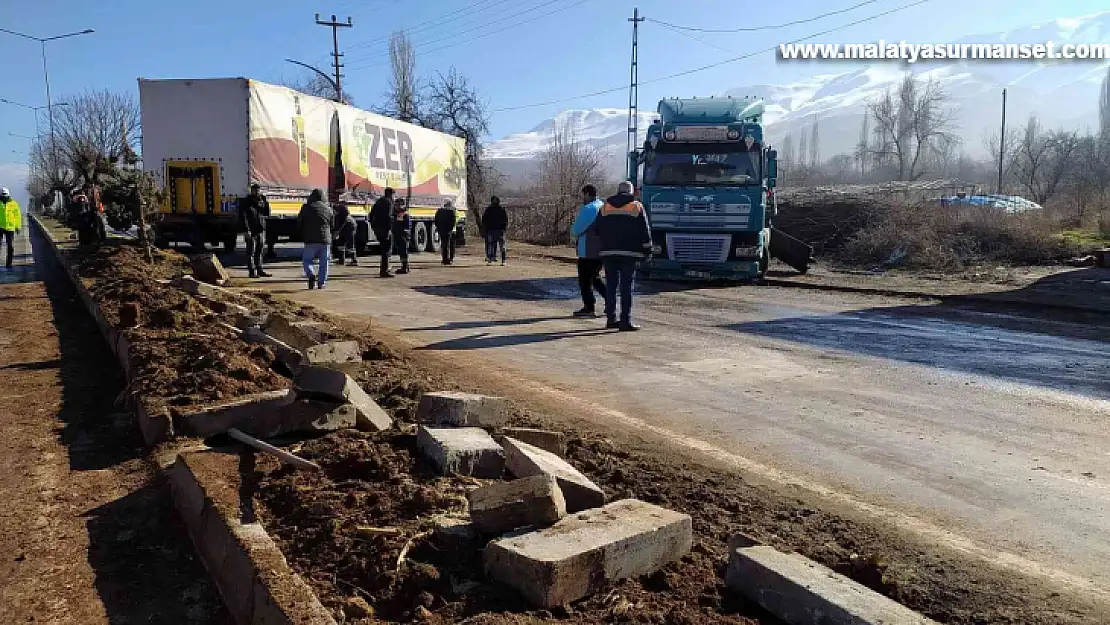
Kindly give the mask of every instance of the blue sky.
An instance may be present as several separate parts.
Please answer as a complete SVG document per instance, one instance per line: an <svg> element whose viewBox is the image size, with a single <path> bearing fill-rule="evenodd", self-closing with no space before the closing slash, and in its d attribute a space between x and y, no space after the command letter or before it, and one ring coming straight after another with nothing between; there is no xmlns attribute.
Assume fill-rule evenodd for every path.
<svg viewBox="0 0 1110 625"><path fill-rule="evenodd" d="M431 74L454 66L469 77L494 110L627 85L630 29L627 19L637 5L643 15L675 24L712 28L750 27L791 21L859 4L860 0L800 0L754 4L757 10L744 10L736 0L339 0L332 2L264 0L191 0L187 3L149 0L0 0L0 27L43 37L91 28L97 33L47 43L53 99L87 89L136 90L136 78L243 76L265 80L296 77L302 71L282 59L291 58L327 67L331 45L330 29L313 24L314 13L353 18L354 27L340 31L341 49L347 53L346 89L362 106L378 102L388 77L385 37L394 29L412 28L420 73ZM823 37L817 41L844 42L904 39L919 42L949 41L968 34L1006 30L1060 17L1081 15L1106 10L1105 0L1059 0L1052 2L1001 0L931 0L925 4ZM901 6L909 0L876 0L873 4L810 24L757 33L685 36L650 22L641 25L640 76L645 80L697 67L801 37ZM773 52L750 59L641 88L641 105L649 108L662 95L709 95L747 84L790 82L821 68L776 64ZM32 105L46 103L39 43L0 33L3 97ZM563 108L626 107L628 94L623 91L554 105L493 113L493 138L528 129ZM23 160L28 141L7 134L35 134L32 111L0 103L0 178L12 175L12 164Z"/></svg>

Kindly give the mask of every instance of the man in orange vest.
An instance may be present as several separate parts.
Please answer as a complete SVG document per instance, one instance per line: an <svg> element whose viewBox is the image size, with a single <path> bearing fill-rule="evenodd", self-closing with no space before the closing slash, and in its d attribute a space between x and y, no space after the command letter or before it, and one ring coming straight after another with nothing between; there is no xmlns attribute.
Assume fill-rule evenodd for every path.
<svg viewBox="0 0 1110 625"><path fill-rule="evenodd" d="M600 256L605 267L607 289L605 311L607 319L606 329L617 329L621 331L635 331L641 328L631 322L632 297L634 277L638 262L647 258L651 254L652 242L649 222L643 206L633 195L634 188L631 182L624 181L619 184L617 194L607 199L599 211L594 227L600 240ZM615 317L618 292L621 300L620 318Z"/></svg>

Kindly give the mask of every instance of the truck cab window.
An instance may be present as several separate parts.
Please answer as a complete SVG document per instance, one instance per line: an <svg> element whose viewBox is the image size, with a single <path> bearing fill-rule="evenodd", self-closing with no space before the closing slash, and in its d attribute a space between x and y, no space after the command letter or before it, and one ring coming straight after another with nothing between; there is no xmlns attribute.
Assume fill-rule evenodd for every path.
<svg viewBox="0 0 1110 625"><path fill-rule="evenodd" d="M658 185L753 185L761 183L760 163L761 159L760 150L723 153L683 153L657 152L653 159L649 159L645 168L645 184Z"/></svg>

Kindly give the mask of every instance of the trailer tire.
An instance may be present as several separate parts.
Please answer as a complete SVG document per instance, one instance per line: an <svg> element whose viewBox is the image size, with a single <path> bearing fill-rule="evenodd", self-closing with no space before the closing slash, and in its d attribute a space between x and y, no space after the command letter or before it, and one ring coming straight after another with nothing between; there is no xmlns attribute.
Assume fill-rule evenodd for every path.
<svg viewBox="0 0 1110 625"><path fill-rule="evenodd" d="M368 253L370 235L368 222L364 220L356 221L356 235L355 239L356 253L358 255L364 255Z"/></svg>
<svg viewBox="0 0 1110 625"><path fill-rule="evenodd" d="M195 228L190 234L188 242L191 252L195 254L206 252L206 243L203 231L199 228Z"/></svg>
<svg viewBox="0 0 1110 625"><path fill-rule="evenodd" d="M765 281L769 268L770 257L769 246L765 246L759 263L761 264L759 274L756 280L757 285Z"/></svg>
<svg viewBox="0 0 1110 625"><path fill-rule="evenodd" d="M418 222L413 225L413 233L411 239L411 247L410 251L417 253L427 252L429 243L429 234L426 224L422 222Z"/></svg>
<svg viewBox="0 0 1110 625"><path fill-rule="evenodd" d="M238 235L229 235L225 237L222 241L223 250L227 254L233 254L236 250Z"/></svg>
<svg viewBox="0 0 1110 625"><path fill-rule="evenodd" d="M438 229L434 227L429 229L429 247L431 252L440 252L442 245L442 240Z"/></svg>

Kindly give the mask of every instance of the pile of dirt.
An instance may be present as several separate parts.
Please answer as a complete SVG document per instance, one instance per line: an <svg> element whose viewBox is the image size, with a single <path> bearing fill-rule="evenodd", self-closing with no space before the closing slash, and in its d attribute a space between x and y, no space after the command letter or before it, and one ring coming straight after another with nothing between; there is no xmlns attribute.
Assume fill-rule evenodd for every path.
<svg viewBox="0 0 1110 625"><path fill-rule="evenodd" d="M358 596L368 602L379 620L396 621L510 623L563 620L581 623L629 622L660 623L759 623L759 609L729 596L720 578L726 547L698 539L691 555L653 575L615 585L611 591L556 610L535 610L514 592L484 579L481 554L485 542L479 537L456 537L448 542L431 532L437 515L466 519L466 490L479 484L475 479L437 476L418 454L413 434L341 432L303 444L298 453L322 465L322 474L284 468L268 458L260 460L259 500L262 504L264 523L280 545L293 567L309 580L328 607L341 614L347 602ZM409 549L400 568L397 559L406 545Z"/></svg>
<svg viewBox="0 0 1110 625"><path fill-rule="evenodd" d="M232 329L220 324L234 321L229 317L214 312L189 295L169 285L166 281L189 270L187 258L174 252L153 251L153 263L137 246L113 245L85 251L75 258L77 273L110 324L126 328L133 379L128 392L145 397L152 408L167 406L184 408L287 387L290 383L276 370L273 353L245 343Z"/></svg>

